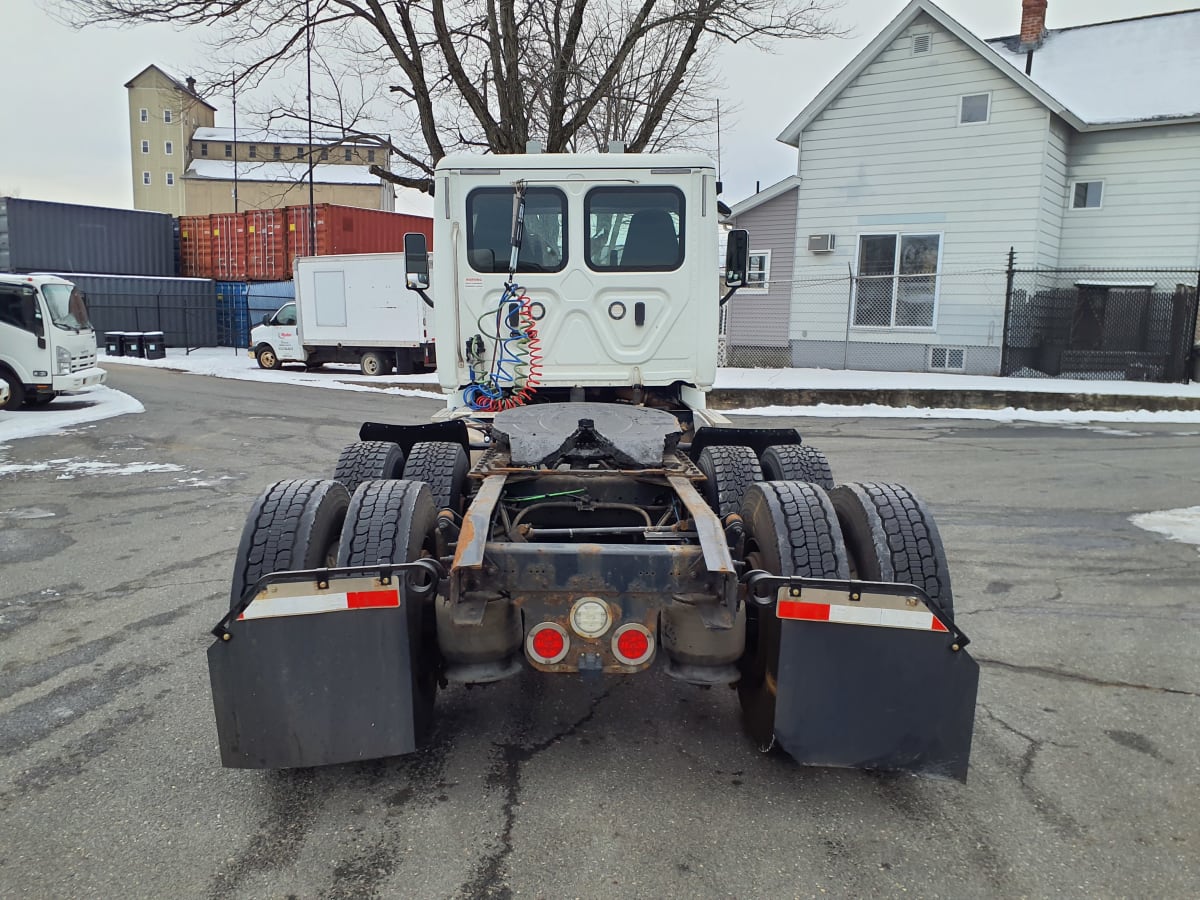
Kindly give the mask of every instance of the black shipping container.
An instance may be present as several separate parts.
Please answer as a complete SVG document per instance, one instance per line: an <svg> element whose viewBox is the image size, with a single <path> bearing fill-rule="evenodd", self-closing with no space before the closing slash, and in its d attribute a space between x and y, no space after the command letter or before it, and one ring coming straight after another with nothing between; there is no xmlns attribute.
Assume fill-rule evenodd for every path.
<svg viewBox="0 0 1200 900"><path fill-rule="evenodd" d="M53 273L72 282L85 293L91 323L98 334L113 332L162 332L166 346L181 348L218 346L216 282L206 279L184 278L160 278L70 273L59 271Z"/></svg>
<svg viewBox="0 0 1200 900"><path fill-rule="evenodd" d="M168 214L0 197L0 272L28 273L41 272L118 274L174 278L178 273L174 219Z"/></svg>

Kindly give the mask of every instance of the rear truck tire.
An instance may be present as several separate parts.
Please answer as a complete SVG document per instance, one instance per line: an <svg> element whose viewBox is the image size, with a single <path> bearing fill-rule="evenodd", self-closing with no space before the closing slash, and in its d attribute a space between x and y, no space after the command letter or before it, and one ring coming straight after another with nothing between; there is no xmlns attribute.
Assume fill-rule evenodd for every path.
<svg viewBox="0 0 1200 900"><path fill-rule="evenodd" d="M261 577L273 572L308 569L335 565L337 557L339 541L350 498L344 486L333 480L285 480L268 487L255 501L247 518L237 552L231 590L231 609Z"/></svg>
<svg viewBox="0 0 1200 900"><path fill-rule="evenodd" d="M9 392L7 401L0 404L0 409L12 410L22 406L25 400L25 390L22 383L10 370L0 367L0 380L6 384Z"/></svg>
<svg viewBox="0 0 1200 900"><path fill-rule="evenodd" d="M374 377L387 375L392 371L393 365L390 354L374 351L369 351L362 354L360 358L360 369L363 376Z"/></svg>
<svg viewBox="0 0 1200 900"><path fill-rule="evenodd" d="M745 446L707 446L701 452L696 462L697 466L706 478L703 487L703 492L710 506L722 517L739 512L749 489L756 482L763 481L763 471L752 449Z"/></svg>
<svg viewBox="0 0 1200 900"><path fill-rule="evenodd" d="M413 374L415 370L414 355L416 351L405 349L398 349L395 354L396 363L395 368L396 374L401 375L409 375Z"/></svg>
<svg viewBox="0 0 1200 900"><path fill-rule="evenodd" d="M745 558L749 569L763 570L772 574L845 579L849 574L848 555L829 495L821 488L806 482L770 481L752 485L748 490L741 511L746 530ZM747 610L746 650L740 664L741 674L738 691L746 731L764 753L774 746L774 725L780 655L781 629L779 620L772 610L751 605Z"/></svg>
<svg viewBox="0 0 1200 900"><path fill-rule="evenodd" d="M262 344L255 348L255 357L259 366L264 369L280 369L282 364L275 350L270 345Z"/></svg>
<svg viewBox="0 0 1200 900"><path fill-rule="evenodd" d="M365 481L356 490L351 500L342 533L337 561L338 566L367 566L378 563L405 563L435 554L436 509L427 484L413 481ZM401 603L407 614L410 661L414 739L418 746L423 742L432 724L434 703L441 664L437 641L433 594L419 600L410 599L401 587Z"/></svg>
<svg viewBox="0 0 1200 900"><path fill-rule="evenodd" d="M369 480L386 480L400 478L404 469L405 461L402 449L397 443L385 441L359 441L346 446L341 452L335 468L334 479L344 485L347 491L352 494L362 482Z"/></svg>
<svg viewBox="0 0 1200 900"><path fill-rule="evenodd" d="M862 580L905 583L919 586L952 617L954 613L951 581L943 544L932 515L921 500L903 485L884 483L847 483L829 492L849 553L851 577Z"/></svg>
<svg viewBox="0 0 1200 900"><path fill-rule="evenodd" d="M469 462L463 447L455 442L432 441L415 443L412 448L404 465L402 477L406 480L422 482L429 485L436 509L450 508L455 513L462 513Z"/></svg>
<svg viewBox="0 0 1200 900"><path fill-rule="evenodd" d="M794 444L770 446L764 451L760 460L765 481L799 481L817 484L827 490L832 490L835 484L828 460L821 451L808 445Z"/></svg>

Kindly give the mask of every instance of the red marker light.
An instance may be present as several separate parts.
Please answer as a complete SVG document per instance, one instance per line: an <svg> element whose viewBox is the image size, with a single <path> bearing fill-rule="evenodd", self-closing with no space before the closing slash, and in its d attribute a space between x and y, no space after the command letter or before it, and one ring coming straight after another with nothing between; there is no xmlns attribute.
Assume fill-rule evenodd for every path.
<svg viewBox="0 0 1200 900"><path fill-rule="evenodd" d="M654 647L652 634L641 624L627 624L618 629L613 638L612 645L614 654L620 662L626 665L639 665L647 661L653 653Z"/></svg>
<svg viewBox="0 0 1200 900"><path fill-rule="evenodd" d="M558 663L567 655L568 641L565 631L558 625L546 622L535 626L529 633L526 643L527 651L535 662L548 665Z"/></svg>

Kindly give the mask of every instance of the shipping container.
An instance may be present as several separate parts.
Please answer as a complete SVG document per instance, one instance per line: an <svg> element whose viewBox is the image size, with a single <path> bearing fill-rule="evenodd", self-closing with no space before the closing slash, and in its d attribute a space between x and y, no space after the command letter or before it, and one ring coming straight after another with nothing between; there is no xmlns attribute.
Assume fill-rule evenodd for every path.
<svg viewBox="0 0 1200 900"><path fill-rule="evenodd" d="M68 274L79 272L164 277L176 276L172 217L168 214L40 201L0 196L0 271L23 273L52 271Z"/></svg>
<svg viewBox="0 0 1200 900"><path fill-rule="evenodd" d="M295 295L294 281L277 281L273 282L216 282L218 342L223 346L249 347L250 330L253 326L261 323L264 317L274 313L284 304L294 299Z"/></svg>
<svg viewBox="0 0 1200 900"><path fill-rule="evenodd" d="M403 251L403 234L420 231L431 242L432 220L426 217L318 203L314 208L315 235L309 235L309 208L305 206L183 217L179 220L181 271L184 276L213 278L219 281L279 281L292 279L295 257L314 255L308 250L315 236L316 255L327 255Z"/></svg>
<svg viewBox="0 0 1200 900"><path fill-rule="evenodd" d="M286 208L288 235L288 272L294 270L294 261L297 256L355 254L403 251L403 237L405 233L418 232L426 236L428 244L432 250L432 219L427 217L327 204L318 204L312 208L315 215L315 253L310 252L309 206L294 206Z"/></svg>
<svg viewBox="0 0 1200 900"><path fill-rule="evenodd" d="M60 270L54 273L72 282L85 293L90 319L97 333L163 331L167 347L188 347L219 346L216 285L212 280L192 278L162 278L98 274L69 273Z"/></svg>

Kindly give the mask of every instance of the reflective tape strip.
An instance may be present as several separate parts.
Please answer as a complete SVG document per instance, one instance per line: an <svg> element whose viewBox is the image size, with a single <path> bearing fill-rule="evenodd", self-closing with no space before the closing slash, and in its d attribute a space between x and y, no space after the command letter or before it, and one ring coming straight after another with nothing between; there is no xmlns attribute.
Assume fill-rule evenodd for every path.
<svg viewBox="0 0 1200 900"><path fill-rule="evenodd" d="M949 629L928 610L900 610L863 606L855 606L818 603L782 599L777 602L777 616L782 619L809 621L819 621L945 632Z"/></svg>
<svg viewBox="0 0 1200 900"><path fill-rule="evenodd" d="M272 597L258 597L238 616L239 620L272 617L302 615L354 609L399 607L399 593L396 588L383 590L331 593L302 596Z"/></svg>

